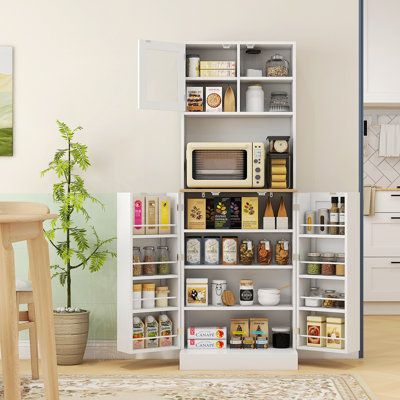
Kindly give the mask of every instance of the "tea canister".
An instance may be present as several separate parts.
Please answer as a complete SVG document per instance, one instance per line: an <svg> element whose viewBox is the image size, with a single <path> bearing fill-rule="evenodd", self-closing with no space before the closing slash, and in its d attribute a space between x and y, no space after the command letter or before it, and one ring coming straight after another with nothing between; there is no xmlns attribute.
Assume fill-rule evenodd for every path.
<svg viewBox="0 0 400 400"><path fill-rule="evenodd" d="M201 255L202 239L199 237L187 237L186 240L186 264L191 265L197 265L201 264Z"/></svg>
<svg viewBox="0 0 400 400"><path fill-rule="evenodd" d="M246 91L246 112L264 112L264 92L261 85L249 85Z"/></svg>
<svg viewBox="0 0 400 400"><path fill-rule="evenodd" d="M312 316L307 316L307 346L316 347L325 347L326 343L326 316L321 316L314 315Z"/></svg>
<svg viewBox="0 0 400 400"><path fill-rule="evenodd" d="M205 237L204 240L204 264L213 265L221 264L220 263L220 238L216 237Z"/></svg>
<svg viewBox="0 0 400 400"><path fill-rule="evenodd" d="M133 298L132 296L133 302L133 309L141 309L142 307L142 303L141 305L142 299L142 284L133 284Z"/></svg>
<svg viewBox="0 0 400 400"><path fill-rule="evenodd" d="M245 306L254 304L254 285L253 280L243 279L244 280L240 280L240 305L244 305Z"/></svg>
<svg viewBox="0 0 400 400"><path fill-rule="evenodd" d="M222 295L224 291L225 291L227 287L227 283L226 280L212 280L211 287L211 293L212 305L217 306L223 306Z"/></svg>
<svg viewBox="0 0 400 400"><path fill-rule="evenodd" d="M187 306L208 306L208 278L186 278L186 302Z"/></svg>

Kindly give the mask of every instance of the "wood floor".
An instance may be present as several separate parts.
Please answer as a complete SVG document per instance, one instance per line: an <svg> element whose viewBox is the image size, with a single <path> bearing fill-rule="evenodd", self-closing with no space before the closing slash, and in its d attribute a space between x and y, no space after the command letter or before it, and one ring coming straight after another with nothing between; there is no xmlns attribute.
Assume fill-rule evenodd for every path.
<svg viewBox="0 0 400 400"><path fill-rule="evenodd" d="M400 316L371 316L365 318L365 358L361 360L329 361L330 360L315 361L309 360L300 364L299 372L283 372L278 374L297 374L320 373L331 374L348 373L360 376L379 399L386 400L400 399ZM88 361L79 366L67 367L59 367L59 374L101 375L110 374L120 375L125 374L157 374L164 375L185 373L179 371L177 362L168 360L125 360L121 361L111 360L109 361ZM22 361L22 369L23 373L29 373L29 361ZM278 375L275 371L270 375Z"/></svg>

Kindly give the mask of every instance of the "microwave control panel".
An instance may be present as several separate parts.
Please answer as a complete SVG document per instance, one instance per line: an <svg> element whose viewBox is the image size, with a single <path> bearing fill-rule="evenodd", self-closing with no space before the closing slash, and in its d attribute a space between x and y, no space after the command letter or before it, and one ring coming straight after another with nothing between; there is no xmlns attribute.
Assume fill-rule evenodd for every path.
<svg viewBox="0 0 400 400"><path fill-rule="evenodd" d="M265 148L263 143L253 143L253 176L252 174L253 179L252 186L255 188L261 188L265 186Z"/></svg>

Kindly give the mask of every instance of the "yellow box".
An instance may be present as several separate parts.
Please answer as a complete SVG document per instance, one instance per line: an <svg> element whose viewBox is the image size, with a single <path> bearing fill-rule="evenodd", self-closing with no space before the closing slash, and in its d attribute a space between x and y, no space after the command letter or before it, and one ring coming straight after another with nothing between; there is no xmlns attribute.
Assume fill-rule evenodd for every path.
<svg viewBox="0 0 400 400"><path fill-rule="evenodd" d="M171 224L170 211L170 201L169 197L159 197L158 211L159 213L159 234L168 234L171 232L171 228L169 225ZM160 226L165 223L168 226Z"/></svg>
<svg viewBox="0 0 400 400"><path fill-rule="evenodd" d="M258 197L242 197L242 229L259 229Z"/></svg>
<svg viewBox="0 0 400 400"><path fill-rule="evenodd" d="M200 229L206 229L206 199L187 199L187 229L199 230Z"/></svg>
<svg viewBox="0 0 400 400"><path fill-rule="evenodd" d="M327 335L326 347L331 348L339 349L343 349L345 344L344 340L339 339L344 339L345 335L345 331L344 320L343 318L328 317L326 320L326 337Z"/></svg>

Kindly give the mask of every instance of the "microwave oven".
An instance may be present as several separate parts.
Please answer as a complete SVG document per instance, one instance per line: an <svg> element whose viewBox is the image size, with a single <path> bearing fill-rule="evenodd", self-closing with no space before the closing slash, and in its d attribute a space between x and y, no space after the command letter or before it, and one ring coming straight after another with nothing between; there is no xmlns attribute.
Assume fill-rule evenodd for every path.
<svg viewBox="0 0 400 400"><path fill-rule="evenodd" d="M218 142L193 142L187 144L186 155L186 175L188 188L263 188L265 185L265 147L263 143L240 143Z"/></svg>

